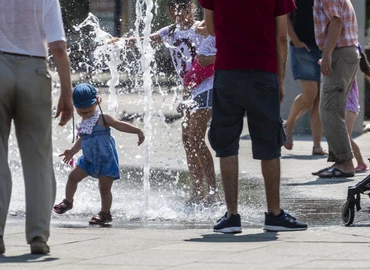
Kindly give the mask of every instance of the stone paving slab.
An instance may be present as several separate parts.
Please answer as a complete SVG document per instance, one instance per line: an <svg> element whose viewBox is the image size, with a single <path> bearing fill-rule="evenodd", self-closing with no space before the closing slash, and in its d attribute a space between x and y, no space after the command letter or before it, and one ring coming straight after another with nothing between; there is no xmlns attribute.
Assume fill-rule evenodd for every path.
<svg viewBox="0 0 370 270"><path fill-rule="evenodd" d="M219 234L212 233L210 229L186 229L180 230L164 229L142 229L128 230L124 228L104 228L96 227L84 229L52 227L50 242L51 254L46 256L28 255L29 248L26 244L23 235L23 227L19 224L14 224L7 228L7 233L5 239L7 250L5 256L0 256L1 269L41 269L45 268L58 269L170 269L314 269L340 269L344 268L361 269L368 269L369 259L367 255L370 251L370 233L367 227L314 227L302 232L283 232L279 233L265 232L261 229L244 228L243 233L235 235Z"/></svg>

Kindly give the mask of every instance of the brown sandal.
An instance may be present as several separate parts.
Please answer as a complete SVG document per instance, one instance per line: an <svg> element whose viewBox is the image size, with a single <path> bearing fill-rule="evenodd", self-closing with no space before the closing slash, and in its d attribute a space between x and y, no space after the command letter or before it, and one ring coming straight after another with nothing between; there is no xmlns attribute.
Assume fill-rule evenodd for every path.
<svg viewBox="0 0 370 270"><path fill-rule="evenodd" d="M54 205L53 210L55 213L59 214L63 214L68 211L72 209L73 207L73 202L74 201L70 202L64 198L63 201L61 203L57 204Z"/></svg>
<svg viewBox="0 0 370 270"><path fill-rule="evenodd" d="M105 224L112 222L112 216L110 212L107 213L99 212L98 215L92 217L88 224L90 224L94 225L94 224L98 225Z"/></svg>

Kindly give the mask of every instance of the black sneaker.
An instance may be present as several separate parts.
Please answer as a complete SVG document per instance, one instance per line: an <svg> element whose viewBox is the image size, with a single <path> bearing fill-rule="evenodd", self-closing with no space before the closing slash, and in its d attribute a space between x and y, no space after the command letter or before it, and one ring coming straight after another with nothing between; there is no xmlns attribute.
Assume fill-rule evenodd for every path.
<svg viewBox="0 0 370 270"><path fill-rule="evenodd" d="M264 230L271 231L293 231L306 230L308 225L298 221L293 217L287 213L283 210L282 209L280 214L276 216L271 213L265 213L265 221Z"/></svg>
<svg viewBox="0 0 370 270"><path fill-rule="evenodd" d="M218 220L216 225L214 227L214 232L229 233L240 233L242 232L241 227L241 223L240 216L239 214L235 215L232 214L229 219L228 217L227 219L227 211L224 216L220 219Z"/></svg>

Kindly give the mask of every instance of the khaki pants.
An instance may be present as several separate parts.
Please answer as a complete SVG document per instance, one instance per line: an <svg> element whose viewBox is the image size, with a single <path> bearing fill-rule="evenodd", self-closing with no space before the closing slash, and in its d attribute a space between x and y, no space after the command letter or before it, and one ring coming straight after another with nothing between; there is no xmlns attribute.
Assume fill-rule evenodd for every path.
<svg viewBox="0 0 370 270"><path fill-rule="evenodd" d="M345 121L346 99L349 92L352 86L357 69L359 65L359 55L357 47L354 46L350 47L335 48L332 54L332 69L333 71L331 76L322 76L322 81L320 93L320 116L323 129L325 135L329 146L329 153L328 162L342 162L352 160L353 156Z"/></svg>
<svg viewBox="0 0 370 270"><path fill-rule="evenodd" d="M53 167L51 131L51 80L45 59L0 54L0 235L4 235L4 229L8 211L12 186L11 174L8 163L8 143L12 118L14 122L16 134L19 147L23 170L26 194L26 239L29 244L35 236L41 236L45 241L49 238L51 212L55 199L56 185Z"/></svg>

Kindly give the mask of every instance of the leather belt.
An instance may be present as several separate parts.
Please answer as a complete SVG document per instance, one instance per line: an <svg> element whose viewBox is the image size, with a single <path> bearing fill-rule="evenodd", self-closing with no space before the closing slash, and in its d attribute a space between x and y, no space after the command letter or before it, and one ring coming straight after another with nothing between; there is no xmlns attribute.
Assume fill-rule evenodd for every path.
<svg viewBox="0 0 370 270"><path fill-rule="evenodd" d="M33 58L37 58L41 59L46 60L46 58L42 56L36 56L23 54L13 53L8 52L0 51L0 54L11 55L15 56L28 57Z"/></svg>

